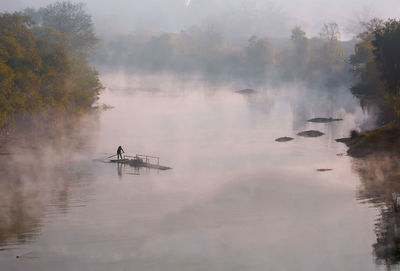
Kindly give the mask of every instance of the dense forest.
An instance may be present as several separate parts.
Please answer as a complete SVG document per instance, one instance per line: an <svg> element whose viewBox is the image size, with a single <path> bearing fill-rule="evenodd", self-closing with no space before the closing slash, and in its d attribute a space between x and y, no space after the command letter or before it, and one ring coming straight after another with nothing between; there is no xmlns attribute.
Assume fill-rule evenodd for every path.
<svg viewBox="0 0 400 271"><path fill-rule="evenodd" d="M89 53L97 41L90 16L84 11L83 4L75 4L68 2L59 2L37 10L30 9L17 13L0 13L0 127L3 132L19 124L28 125L34 116L40 115L44 122L50 122L60 115L70 114L68 115L80 114L89 110L96 99L102 87L96 69L90 66L88 62Z"/></svg>

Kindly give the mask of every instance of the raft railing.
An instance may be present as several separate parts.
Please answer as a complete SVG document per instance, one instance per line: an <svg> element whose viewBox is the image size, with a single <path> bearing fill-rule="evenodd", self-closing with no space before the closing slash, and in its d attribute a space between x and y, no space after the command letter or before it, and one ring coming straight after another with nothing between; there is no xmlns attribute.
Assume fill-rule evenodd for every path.
<svg viewBox="0 0 400 271"><path fill-rule="evenodd" d="M141 159L145 161L145 163L149 163L150 161L150 159L156 159L157 161L157 165L159 165L159 163L160 157L153 156L147 155L137 154L134 156L124 155L124 158L126 158Z"/></svg>

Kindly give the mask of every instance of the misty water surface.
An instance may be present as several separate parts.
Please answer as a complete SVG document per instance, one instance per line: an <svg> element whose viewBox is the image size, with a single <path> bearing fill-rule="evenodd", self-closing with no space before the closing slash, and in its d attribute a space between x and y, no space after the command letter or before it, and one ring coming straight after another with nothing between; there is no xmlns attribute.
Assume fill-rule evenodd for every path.
<svg viewBox="0 0 400 271"><path fill-rule="evenodd" d="M381 174L374 169L379 166L373 161L359 161L343 155L347 148L333 139L348 135L350 130L368 124L368 119L346 89L314 90L294 85L278 88L258 87L255 95L242 95L234 92L248 85L208 83L200 80L160 76L128 76L109 74L101 76L106 88L98 103L115 107L91 118L79 137L82 142L75 148L45 148L39 153L17 152L2 159L0 210L0 270L385 270L384 263L395 264L396 260L374 251L377 246L387 244L377 241L376 219L384 219L381 208L392 191L387 186L383 192L372 185L377 173L385 183L385 172L391 172L390 167ZM174 168L168 171L145 170L93 161L113 154L119 144L130 154L145 154L161 156L161 164ZM307 119L315 117L337 117L345 121L324 124L308 123ZM297 137L297 133L309 129L319 130L327 134L318 138ZM283 136L295 137L291 142L279 143L274 140ZM319 173L321 168L334 170Z"/></svg>

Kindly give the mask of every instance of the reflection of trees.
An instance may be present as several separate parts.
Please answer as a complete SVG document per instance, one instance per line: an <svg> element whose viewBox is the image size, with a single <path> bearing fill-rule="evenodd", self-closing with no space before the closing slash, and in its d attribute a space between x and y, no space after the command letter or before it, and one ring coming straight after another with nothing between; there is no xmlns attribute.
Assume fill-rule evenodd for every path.
<svg viewBox="0 0 400 271"><path fill-rule="evenodd" d="M31 196L26 199L25 194L37 194L33 191L23 191L21 182L17 179L12 179L6 180L2 179L0 185L1 196L0 201L1 206L0 211L0 247L16 243L23 243L28 240L31 235L36 235L40 228L40 223L43 216L43 204L40 198Z"/></svg>
<svg viewBox="0 0 400 271"><path fill-rule="evenodd" d="M76 161L74 154L78 151L89 150L93 136L97 129L98 115L94 113L91 117L58 122L58 126L53 126L52 129L47 129L39 124L33 123L31 128L16 133L15 142L11 140L7 142L8 146L7 152L15 153L14 155L0 156L0 248L31 241L40 233L45 216L50 213L66 213L74 202L80 204L85 201L91 188L89 180L94 179L84 161Z"/></svg>
<svg viewBox="0 0 400 271"><path fill-rule="evenodd" d="M391 265L400 263L400 178L399 157L391 157L376 156L355 160L353 165L355 170L360 176L361 183L357 193L357 198L361 201L370 204L380 209L380 215L375 225L375 231L377 238L376 242L373 246L377 264L386 264L389 269Z"/></svg>
<svg viewBox="0 0 400 271"><path fill-rule="evenodd" d="M68 210L75 199L80 202L85 201L87 194L88 182L83 182L88 176L79 172L65 171L61 165L45 159L31 159L38 156L32 156L32 157L15 160L10 157L0 157L0 247L32 241L40 232L45 215L51 212L58 213L64 213Z"/></svg>

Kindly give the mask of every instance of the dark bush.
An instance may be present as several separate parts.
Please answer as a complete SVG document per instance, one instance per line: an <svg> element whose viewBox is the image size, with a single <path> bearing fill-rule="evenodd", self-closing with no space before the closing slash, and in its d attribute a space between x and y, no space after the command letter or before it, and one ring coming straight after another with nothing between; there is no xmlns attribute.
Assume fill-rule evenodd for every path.
<svg viewBox="0 0 400 271"><path fill-rule="evenodd" d="M359 132L355 130L352 130L350 133L350 138L352 139L356 138L359 134Z"/></svg>

